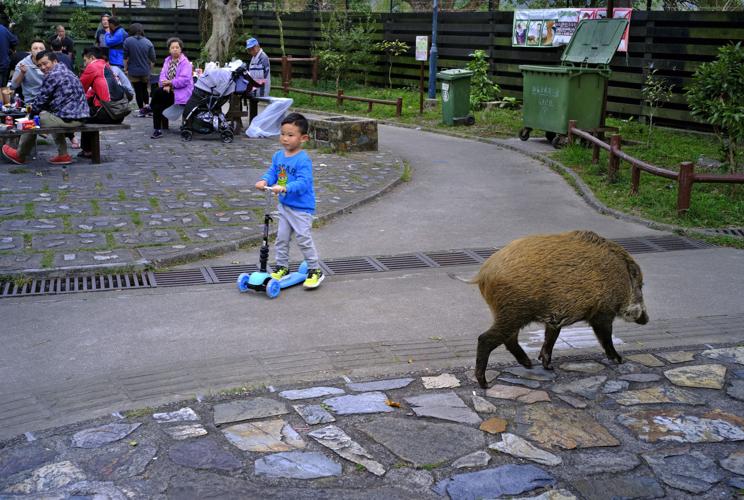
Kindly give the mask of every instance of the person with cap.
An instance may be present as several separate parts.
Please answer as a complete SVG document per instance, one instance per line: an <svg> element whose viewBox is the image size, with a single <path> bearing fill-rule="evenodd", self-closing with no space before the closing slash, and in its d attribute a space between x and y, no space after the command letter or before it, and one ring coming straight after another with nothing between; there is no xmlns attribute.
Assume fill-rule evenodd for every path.
<svg viewBox="0 0 744 500"><path fill-rule="evenodd" d="M252 57L248 68L248 72L251 77L259 83L263 83L263 87L256 90L254 95L268 97L270 92L270 62L268 56L261 48L256 38L249 38L246 43L246 47Z"/></svg>

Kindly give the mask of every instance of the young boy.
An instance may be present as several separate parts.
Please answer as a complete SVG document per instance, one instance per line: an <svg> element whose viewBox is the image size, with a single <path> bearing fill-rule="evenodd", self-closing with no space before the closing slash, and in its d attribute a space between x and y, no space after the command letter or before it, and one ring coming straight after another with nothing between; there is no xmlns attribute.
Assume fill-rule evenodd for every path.
<svg viewBox="0 0 744 500"><path fill-rule="evenodd" d="M302 114L292 113L284 118L281 124L280 142L284 148L273 155L271 167L254 186L261 191L268 185L278 197L279 220L276 241L276 270L270 275L277 280L289 274L288 266L289 260L289 242L294 233L308 267L308 276L304 283L305 288L317 288L325 278L319 267L319 260L311 233L315 201L313 182L312 162L307 153L302 150L302 144L308 140L308 121Z"/></svg>

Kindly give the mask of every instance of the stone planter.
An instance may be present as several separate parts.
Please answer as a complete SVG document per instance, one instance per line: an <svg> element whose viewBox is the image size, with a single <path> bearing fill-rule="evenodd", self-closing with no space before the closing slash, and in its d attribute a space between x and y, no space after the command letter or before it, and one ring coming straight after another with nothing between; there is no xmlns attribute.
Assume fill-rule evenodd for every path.
<svg viewBox="0 0 744 500"><path fill-rule="evenodd" d="M378 151L378 133L376 120L341 116L335 116L317 119L309 119L309 135L316 148L328 148L334 151Z"/></svg>

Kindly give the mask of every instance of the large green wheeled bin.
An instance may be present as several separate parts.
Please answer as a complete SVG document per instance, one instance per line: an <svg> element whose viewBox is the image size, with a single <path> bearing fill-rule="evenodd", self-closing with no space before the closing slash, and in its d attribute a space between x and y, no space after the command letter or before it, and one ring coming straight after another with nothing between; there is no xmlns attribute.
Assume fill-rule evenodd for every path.
<svg viewBox="0 0 744 500"><path fill-rule="evenodd" d="M470 113L470 83L473 72L469 70L461 69L450 69L437 73L437 78L442 81L441 86L442 112L442 119L444 124L449 125L460 124L473 125L475 122L474 118Z"/></svg>
<svg viewBox="0 0 744 500"><path fill-rule="evenodd" d="M578 128L590 130L600 126L606 80L610 77L609 63L614 55L627 25L627 18L582 20L563 53L560 66L519 65L523 75L523 127L519 134L520 139L527 140L532 130L537 129L545 131L547 139L557 146L567 134L568 120L576 120Z"/></svg>

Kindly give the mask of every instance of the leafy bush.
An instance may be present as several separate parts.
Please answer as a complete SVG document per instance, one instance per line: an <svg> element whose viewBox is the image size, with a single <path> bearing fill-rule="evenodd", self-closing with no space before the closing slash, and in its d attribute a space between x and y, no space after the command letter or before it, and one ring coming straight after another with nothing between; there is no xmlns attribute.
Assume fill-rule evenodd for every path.
<svg viewBox="0 0 744 500"><path fill-rule="evenodd" d="M79 8L74 11L70 17L68 25L71 37L75 40L84 40L92 38L93 33L89 33L90 29L90 18L87 10L83 8Z"/></svg>
<svg viewBox="0 0 744 500"><path fill-rule="evenodd" d="M687 100L693 115L701 118L713 126L722 143L725 154L725 160L731 172L736 171L738 160L742 153L741 149L744 144L744 49L740 43L720 47L716 60L700 65L693 76L693 83L688 87Z"/></svg>
<svg viewBox="0 0 744 500"><path fill-rule="evenodd" d="M19 39L19 48L26 50L30 47L31 42L36 36L34 29L34 24L41 16L43 9L43 3L35 0L4 0L2 4L3 9L10 22L15 23L14 32Z"/></svg>
<svg viewBox="0 0 744 500"><path fill-rule="evenodd" d="M476 50L470 54L471 59L466 68L474 72L471 78L470 103L471 108L475 110L482 108L483 104L490 101L494 101L500 95L501 91L500 87L490 79L488 72L489 70L489 65L486 52L482 50Z"/></svg>
<svg viewBox="0 0 744 500"><path fill-rule="evenodd" d="M352 17L347 10L333 10L325 20L321 14L321 41L315 46L315 54L319 57L322 68L335 80L337 89L341 80L347 78L352 69L357 71L357 75L361 74L365 85L370 66L373 61L372 50L375 25L368 6L365 13Z"/></svg>

